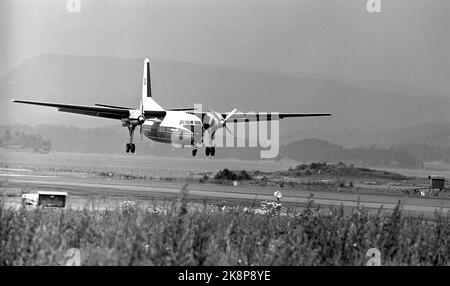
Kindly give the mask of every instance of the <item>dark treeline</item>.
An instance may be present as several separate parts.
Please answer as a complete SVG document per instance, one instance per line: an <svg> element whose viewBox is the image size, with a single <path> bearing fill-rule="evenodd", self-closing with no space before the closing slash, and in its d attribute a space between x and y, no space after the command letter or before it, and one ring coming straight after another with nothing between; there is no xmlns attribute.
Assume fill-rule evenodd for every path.
<svg viewBox="0 0 450 286"><path fill-rule="evenodd" d="M41 134L26 134L18 131L12 132L8 129L6 129L3 134L0 134L0 147L7 148L13 148L25 150L32 150L36 152L49 152L51 149L51 140L46 140L42 138Z"/></svg>
<svg viewBox="0 0 450 286"><path fill-rule="evenodd" d="M446 163L450 163L450 147L424 144L408 144L404 145L393 147L393 149L399 149L412 155L418 160L424 162L436 161L440 161Z"/></svg>

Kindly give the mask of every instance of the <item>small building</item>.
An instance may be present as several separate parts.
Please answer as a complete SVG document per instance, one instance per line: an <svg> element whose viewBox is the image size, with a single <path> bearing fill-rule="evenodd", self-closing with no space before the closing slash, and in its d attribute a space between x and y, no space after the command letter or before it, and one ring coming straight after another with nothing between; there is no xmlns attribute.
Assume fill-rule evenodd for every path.
<svg viewBox="0 0 450 286"><path fill-rule="evenodd" d="M428 178L429 180L429 184L430 190L437 190L442 191L444 188L445 190L445 177L441 176L434 175L430 175Z"/></svg>

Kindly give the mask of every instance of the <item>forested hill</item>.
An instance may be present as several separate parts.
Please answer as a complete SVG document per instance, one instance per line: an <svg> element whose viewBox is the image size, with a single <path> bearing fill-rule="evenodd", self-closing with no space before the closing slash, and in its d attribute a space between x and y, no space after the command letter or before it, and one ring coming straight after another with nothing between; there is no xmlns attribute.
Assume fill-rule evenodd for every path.
<svg viewBox="0 0 450 286"><path fill-rule="evenodd" d="M0 133L0 147L2 148L20 150L25 150L39 152L45 152L45 153L50 151L52 147L51 140L47 140L42 138L41 134L26 134L20 131L16 131L12 132L8 129L6 129Z"/></svg>
<svg viewBox="0 0 450 286"><path fill-rule="evenodd" d="M343 162L361 165L382 166L394 165L404 167L416 167L420 166L424 163L415 157L415 156L402 147L398 146L386 148L375 147L369 148L362 148L364 147L348 149L338 145L332 144L326 141L315 139L304 139L304 140L292 142L281 147L280 153L281 157L285 157L302 162L310 162L314 161L327 162Z"/></svg>
<svg viewBox="0 0 450 286"><path fill-rule="evenodd" d="M345 163L368 166L388 166L411 167L422 167L424 162L439 161L450 164L450 146L435 145L415 142L386 146L361 147L349 148L323 140L308 138L281 145L279 155L276 159L284 158L306 163L313 162ZM113 126L94 128L84 128L73 126L38 125L33 127L26 125L0 125L0 147L12 149L24 149L40 151L87 153L120 154L125 152L125 144L128 139L128 133L126 129L119 126ZM169 144L162 144L151 141L144 137L142 141L136 136L137 156L144 154L172 157L191 157L190 148L176 148ZM259 160L261 148L219 148L216 152L216 158L232 158L246 160ZM202 148L198 156L204 156Z"/></svg>

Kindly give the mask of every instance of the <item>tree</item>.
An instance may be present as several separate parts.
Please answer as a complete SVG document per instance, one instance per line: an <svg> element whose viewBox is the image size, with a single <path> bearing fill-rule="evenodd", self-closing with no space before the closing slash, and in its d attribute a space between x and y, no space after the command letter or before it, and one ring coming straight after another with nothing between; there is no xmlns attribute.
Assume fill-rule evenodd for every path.
<svg viewBox="0 0 450 286"><path fill-rule="evenodd" d="M11 141L12 137L11 133L8 128L5 132L4 138L5 144Z"/></svg>

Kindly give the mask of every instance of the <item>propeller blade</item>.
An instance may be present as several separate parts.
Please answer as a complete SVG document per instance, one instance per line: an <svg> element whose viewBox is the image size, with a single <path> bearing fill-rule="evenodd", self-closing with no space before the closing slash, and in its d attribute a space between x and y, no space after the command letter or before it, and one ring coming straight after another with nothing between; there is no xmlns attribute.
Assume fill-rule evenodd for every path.
<svg viewBox="0 0 450 286"><path fill-rule="evenodd" d="M216 112L211 110L208 108L207 107L207 110L214 118L215 119L219 122L224 118L220 118L218 117Z"/></svg>
<svg viewBox="0 0 450 286"><path fill-rule="evenodd" d="M229 128L225 125L224 126L226 130L227 130L230 135L233 135Z"/></svg>
<svg viewBox="0 0 450 286"><path fill-rule="evenodd" d="M141 97L140 104L141 116L143 116L144 117L144 121L145 123L145 116L143 103L143 99ZM142 125L143 123L141 123L140 126L140 140L143 141L143 129Z"/></svg>
<svg viewBox="0 0 450 286"><path fill-rule="evenodd" d="M225 123L231 116L232 116L236 113L237 109L236 108L234 109L230 112L229 112L224 120Z"/></svg>

